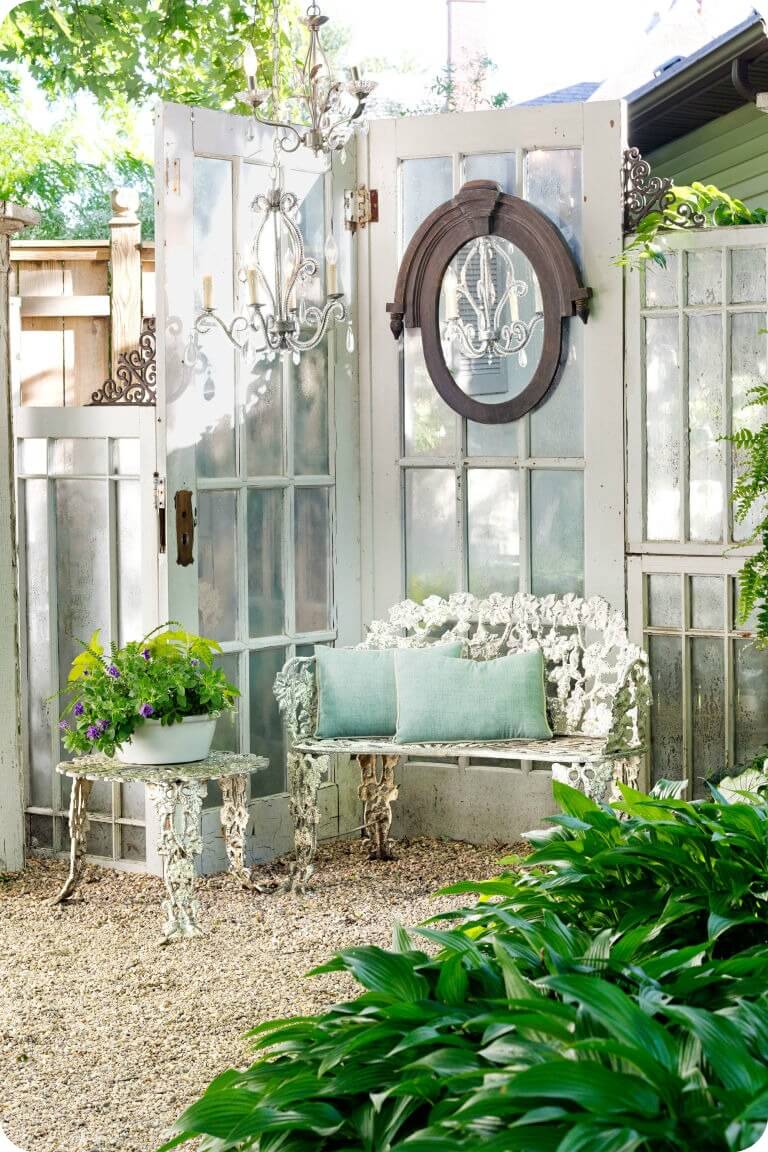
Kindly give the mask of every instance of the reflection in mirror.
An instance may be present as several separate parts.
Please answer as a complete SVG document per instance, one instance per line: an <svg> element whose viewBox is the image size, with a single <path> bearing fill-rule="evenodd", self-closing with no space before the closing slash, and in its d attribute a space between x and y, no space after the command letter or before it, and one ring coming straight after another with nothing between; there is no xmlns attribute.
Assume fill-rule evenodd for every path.
<svg viewBox="0 0 768 1152"><path fill-rule="evenodd" d="M525 253L500 236L482 236L465 243L446 270L442 284L440 304L441 332L446 363L458 386L469 396L481 397L483 403L502 403L518 395L530 382L541 358L544 327L543 305L538 277Z"/></svg>

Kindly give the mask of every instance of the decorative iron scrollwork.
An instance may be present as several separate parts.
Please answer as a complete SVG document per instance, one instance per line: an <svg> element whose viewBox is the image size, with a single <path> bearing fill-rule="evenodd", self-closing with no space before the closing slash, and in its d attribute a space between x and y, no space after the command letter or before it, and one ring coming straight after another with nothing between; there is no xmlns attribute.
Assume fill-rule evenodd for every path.
<svg viewBox="0 0 768 1152"><path fill-rule="evenodd" d="M92 393L91 406L108 405L156 406L156 331L154 318L144 318L138 348L120 354L114 378L109 378L99 389Z"/></svg>
<svg viewBox="0 0 768 1152"><path fill-rule="evenodd" d="M636 146L624 151L622 170L624 214L624 233L630 233L635 231L642 220L651 212L661 212L675 204L676 198L672 190L673 178L653 175L650 163L644 159ZM675 209L676 224L681 227L702 228L706 223L705 215L695 211L690 204L677 203Z"/></svg>

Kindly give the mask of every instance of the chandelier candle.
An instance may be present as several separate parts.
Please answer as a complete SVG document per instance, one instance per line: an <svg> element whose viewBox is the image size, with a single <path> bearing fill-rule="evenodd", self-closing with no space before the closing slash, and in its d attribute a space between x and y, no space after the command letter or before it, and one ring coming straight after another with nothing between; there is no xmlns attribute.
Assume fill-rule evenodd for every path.
<svg viewBox="0 0 768 1152"><path fill-rule="evenodd" d="M203 308L209 310L213 310L213 278L211 274L204 274L202 278Z"/></svg>

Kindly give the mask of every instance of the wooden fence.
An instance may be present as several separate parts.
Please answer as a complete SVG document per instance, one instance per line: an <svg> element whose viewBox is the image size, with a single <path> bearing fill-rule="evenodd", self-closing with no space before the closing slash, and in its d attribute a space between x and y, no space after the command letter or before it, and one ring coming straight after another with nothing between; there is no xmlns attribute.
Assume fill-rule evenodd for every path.
<svg viewBox="0 0 768 1152"><path fill-rule="evenodd" d="M142 318L155 316L154 243L141 243L134 192L113 192L109 241L17 241L11 244L11 344L13 352L14 405L55 406L85 406L114 369L119 353L138 346Z"/></svg>

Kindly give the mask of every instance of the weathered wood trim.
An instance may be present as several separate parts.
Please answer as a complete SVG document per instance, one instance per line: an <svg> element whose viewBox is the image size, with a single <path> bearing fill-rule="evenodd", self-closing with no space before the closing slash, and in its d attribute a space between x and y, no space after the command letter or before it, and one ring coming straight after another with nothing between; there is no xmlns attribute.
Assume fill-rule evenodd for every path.
<svg viewBox="0 0 768 1152"><path fill-rule="evenodd" d="M106 295L38 296L21 295L21 317L108 317L110 313L110 297Z"/></svg>

